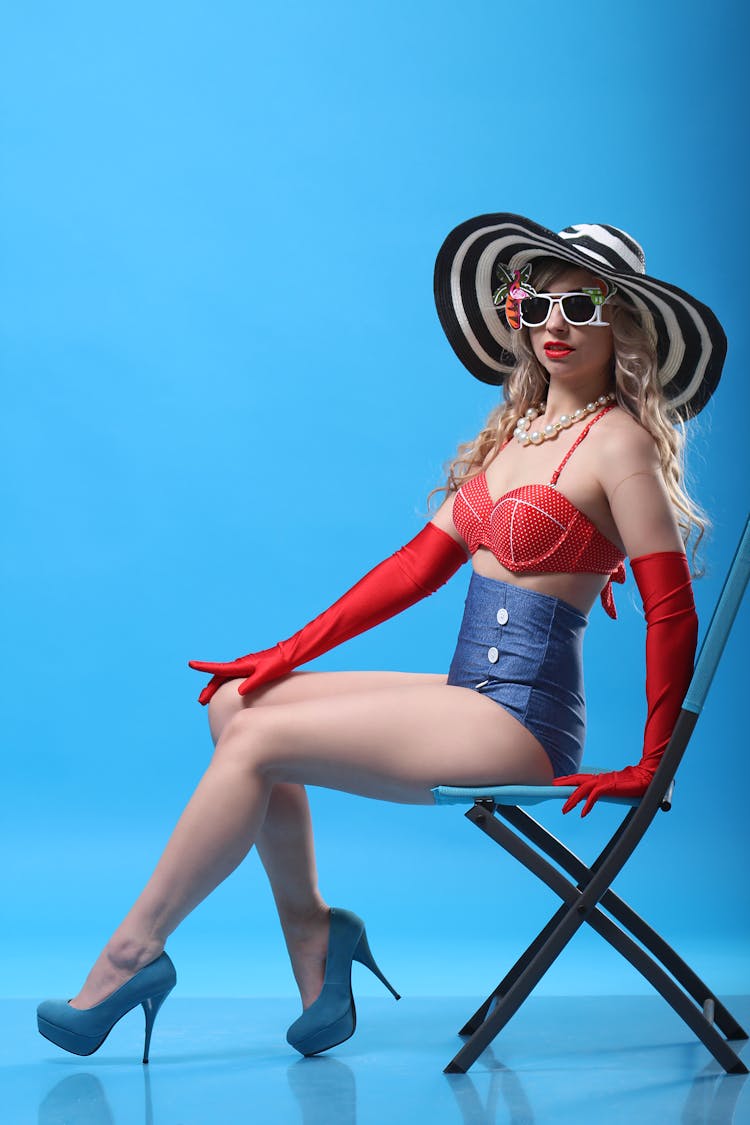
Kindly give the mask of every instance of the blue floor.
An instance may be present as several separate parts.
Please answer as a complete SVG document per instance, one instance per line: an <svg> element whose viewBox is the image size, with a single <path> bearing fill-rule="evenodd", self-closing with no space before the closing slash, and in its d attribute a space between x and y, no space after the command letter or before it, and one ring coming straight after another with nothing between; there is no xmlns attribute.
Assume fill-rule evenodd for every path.
<svg viewBox="0 0 750 1125"><path fill-rule="evenodd" d="M243 1122L301 1125L415 1125L522 1123L633 1125L750 1122L750 1097L746 1076L727 1076L659 997L618 996L581 998L531 997L467 1075L445 1076L441 1070L460 1044L454 1033L476 1005L471 999L404 999L400 1003L367 997L358 1004L359 1022L355 1037L324 1057L301 1059L284 1043L284 1030L298 1012L294 1000L170 999L156 1021L150 1066L139 1063L143 1023L140 1009L123 1019L97 1054L85 1060L65 1054L36 1034L33 1001L0 1001L0 1080L2 1121L14 1125L184 1125ZM742 1024L750 1023L750 996L730 999L727 1005Z"/></svg>

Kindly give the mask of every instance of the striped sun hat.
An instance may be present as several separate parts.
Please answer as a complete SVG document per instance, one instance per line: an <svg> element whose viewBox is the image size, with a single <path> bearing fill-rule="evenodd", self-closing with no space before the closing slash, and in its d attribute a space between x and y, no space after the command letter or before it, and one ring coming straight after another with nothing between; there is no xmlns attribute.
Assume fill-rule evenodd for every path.
<svg viewBox="0 0 750 1125"><path fill-rule="evenodd" d="M461 224L448 235L437 256L434 280L435 298L440 321L457 356L473 375L486 383L500 385L516 363L510 349L510 330L492 298L500 282L496 266L501 262L513 271L541 256L553 256L616 283L619 293L650 319L656 331L660 382L669 403L685 418L699 413L717 386L726 353L726 336L711 309L677 287L645 275L645 256L639 244L621 229L601 224L581 224L569 227L557 234L519 215L501 213L480 215Z"/></svg>

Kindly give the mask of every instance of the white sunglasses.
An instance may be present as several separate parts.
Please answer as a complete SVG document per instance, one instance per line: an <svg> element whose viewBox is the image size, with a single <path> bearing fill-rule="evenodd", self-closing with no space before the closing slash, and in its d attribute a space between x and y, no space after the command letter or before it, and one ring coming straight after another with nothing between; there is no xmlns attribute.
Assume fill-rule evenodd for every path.
<svg viewBox="0 0 750 1125"><path fill-rule="evenodd" d="M576 326L608 326L609 323L601 319L601 308L612 294L604 296L599 289L583 289L576 291L561 293L537 293L520 300L520 326L539 327L546 324L555 304L559 304L564 319L570 324Z"/></svg>

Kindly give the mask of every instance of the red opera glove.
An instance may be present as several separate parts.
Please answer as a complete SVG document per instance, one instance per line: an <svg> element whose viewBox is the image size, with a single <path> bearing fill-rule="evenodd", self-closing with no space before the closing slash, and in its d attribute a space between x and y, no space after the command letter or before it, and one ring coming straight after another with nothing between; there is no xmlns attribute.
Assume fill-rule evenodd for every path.
<svg viewBox="0 0 750 1125"><path fill-rule="evenodd" d="M646 681L647 715L642 756L639 764L599 775L577 774L556 778L554 785L577 785L576 789L563 806L562 813L567 813L585 798L582 816L586 816L600 796L640 797L645 793L666 748L692 676L698 626L687 559L682 552L658 552L631 559L631 567L643 601L647 626L646 645Z"/></svg>
<svg viewBox="0 0 750 1125"><path fill-rule="evenodd" d="M206 705L221 684L229 679L244 677L238 691L244 695L287 674L299 665L309 662L338 645L388 619L432 593L445 583L467 559L466 553L456 540L432 523L428 523L412 540L368 573L336 602L297 633L269 649L226 663L189 661L190 667L214 676L199 695L199 702Z"/></svg>

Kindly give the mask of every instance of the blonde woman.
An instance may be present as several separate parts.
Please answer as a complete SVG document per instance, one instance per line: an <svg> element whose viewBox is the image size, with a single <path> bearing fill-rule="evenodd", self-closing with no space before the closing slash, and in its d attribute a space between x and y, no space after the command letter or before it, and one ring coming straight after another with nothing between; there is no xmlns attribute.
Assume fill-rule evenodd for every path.
<svg viewBox="0 0 750 1125"><path fill-rule="evenodd" d="M519 216L500 214L474 218L450 233L438 256L434 288L441 322L457 355L476 378L504 386L504 401L475 440L461 448L449 471L441 507L415 538L376 568L298 634L268 649L225 664L192 663L213 677L199 698L207 705L215 753L145 888L98 958L80 992L70 1001L45 1001L37 1011L40 1033L71 1052L90 1055L124 1014L141 1003L146 1017L145 1062L154 1018L177 977L163 946L175 928L256 846L272 885L304 1012L287 1032L287 1041L303 1054L314 1054L346 1040L356 1028L350 966L356 958L390 986L374 962L361 919L349 911L327 907L318 889L306 783L391 801L430 805L437 784L577 783L565 811L585 798L584 814L602 793L642 794L665 747L691 674L697 626L684 543L703 524L682 484L682 419L700 410L717 384L726 348L723 333L711 311L684 292L647 276L640 246L621 230L599 225L572 227L557 235ZM647 623L647 718L641 762L595 778L578 775L586 728L580 650L588 615L597 600L615 617L612 582L623 581L626 555L643 598ZM456 651L448 674L378 672L300 673L294 669L416 602L446 582L470 557L473 569Z"/></svg>

